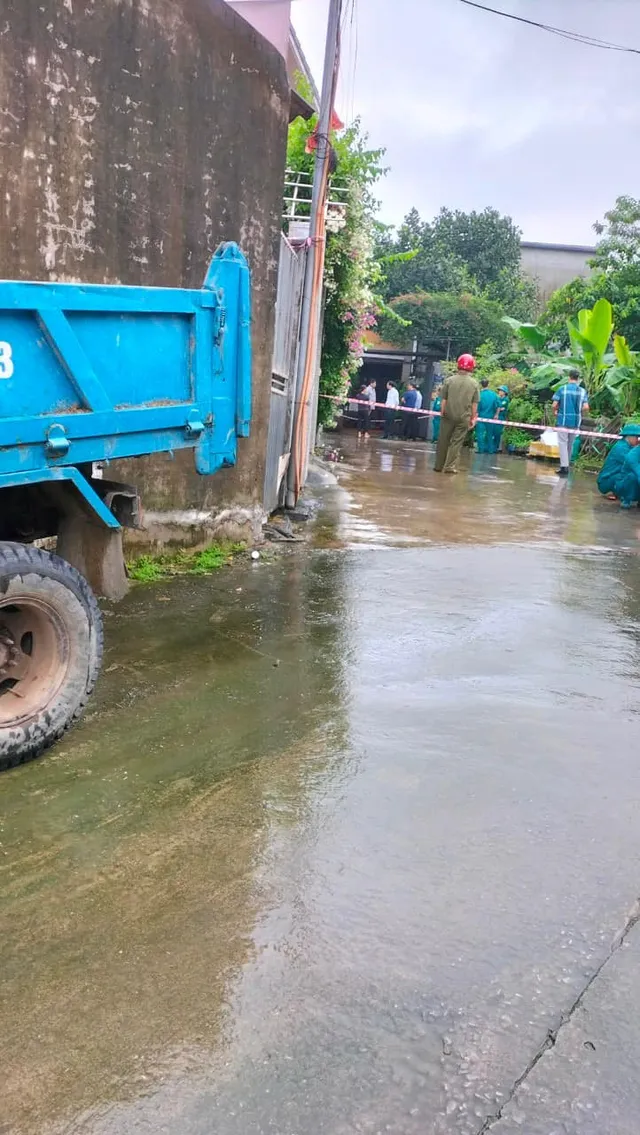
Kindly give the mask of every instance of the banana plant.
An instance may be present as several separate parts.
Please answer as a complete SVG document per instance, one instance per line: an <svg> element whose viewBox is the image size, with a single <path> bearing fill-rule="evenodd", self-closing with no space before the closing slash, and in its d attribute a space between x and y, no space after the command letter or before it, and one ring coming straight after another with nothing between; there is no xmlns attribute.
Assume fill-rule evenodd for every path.
<svg viewBox="0 0 640 1135"><path fill-rule="evenodd" d="M640 408L640 355L630 348L624 336L615 334L613 342L615 362L606 370L604 385L609 392L619 412L627 416L636 414Z"/></svg>
<svg viewBox="0 0 640 1135"><path fill-rule="evenodd" d="M604 384L607 371L615 359L608 351L614 326L612 305L606 298L600 298L592 309L584 309L579 312L577 318L566 320L574 356L582 359L582 376L591 395L597 394Z"/></svg>
<svg viewBox="0 0 640 1135"><path fill-rule="evenodd" d="M523 342L536 353L544 352L546 348L548 335L535 324L525 322L521 322L511 317L504 316L502 319Z"/></svg>
<svg viewBox="0 0 640 1135"><path fill-rule="evenodd" d="M596 394L603 388L607 371L615 360L615 356L607 351L613 330L613 311L609 301L602 298L590 309L581 310L576 318L566 321L572 350L568 353L561 353L550 346L546 333L535 324L521 324L509 318L504 320L539 358L531 373L532 389L556 388L565 382L570 370L578 369L590 395Z"/></svg>

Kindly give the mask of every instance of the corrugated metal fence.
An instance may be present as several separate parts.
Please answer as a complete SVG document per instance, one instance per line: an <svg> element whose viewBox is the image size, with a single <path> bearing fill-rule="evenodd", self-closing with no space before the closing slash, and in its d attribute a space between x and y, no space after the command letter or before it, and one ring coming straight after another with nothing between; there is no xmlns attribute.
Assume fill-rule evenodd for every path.
<svg viewBox="0 0 640 1135"><path fill-rule="evenodd" d="M269 426L267 445L264 492L264 504L267 512L271 512L283 503L283 485L290 460L301 310L306 258L306 248L296 251L283 233L281 237L276 311Z"/></svg>

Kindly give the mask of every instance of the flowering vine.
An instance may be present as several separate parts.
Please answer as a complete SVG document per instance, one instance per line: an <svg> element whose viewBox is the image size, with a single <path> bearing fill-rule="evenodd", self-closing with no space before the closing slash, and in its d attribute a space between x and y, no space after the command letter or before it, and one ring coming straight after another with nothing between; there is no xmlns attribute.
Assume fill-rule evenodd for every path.
<svg viewBox="0 0 640 1135"><path fill-rule="evenodd" d="M326 223L325 285L325 304L322 343L320 394L344 397L354 382L362 362L365 332L375 326L377 307L376 288L381 276L381 269L374 255L376 202L371 189L385 172L382 163L383 151L367 149L367 136L361 132L360 121L356 120L351 126L331 139L337 156L335 183L344 191L333 195L330 189ZM290 127L288 157L288 168L301 172L312 173L312 159L306 152L306 143L316 124L315 118L308 122L298 118ZM330 421L334 414L334 403L321 397L318 416L320 422ZM334 203L334 197L340 197L340 204Z"/></svg>

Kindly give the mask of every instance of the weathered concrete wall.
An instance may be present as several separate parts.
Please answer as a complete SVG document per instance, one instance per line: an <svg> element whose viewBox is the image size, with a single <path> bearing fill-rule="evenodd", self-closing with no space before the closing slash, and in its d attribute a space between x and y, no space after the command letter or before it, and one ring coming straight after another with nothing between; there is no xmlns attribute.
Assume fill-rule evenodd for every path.
<svg viewBox="0 0 640 1135"><path fill-rule="evenodd" d="M206 480L193 475L191 455L124 463L117 472L124 480L137 481L153 507L216 507L231 501L256 505L262 492L271 373L272 333L289 93L282 56L221 0L0 0L0 275L6 278L81 280L112 283L199 286L212 253L221 239L237 240L250 259L253 275L254 398L252 439L240 443L239 466Z"/></svg>

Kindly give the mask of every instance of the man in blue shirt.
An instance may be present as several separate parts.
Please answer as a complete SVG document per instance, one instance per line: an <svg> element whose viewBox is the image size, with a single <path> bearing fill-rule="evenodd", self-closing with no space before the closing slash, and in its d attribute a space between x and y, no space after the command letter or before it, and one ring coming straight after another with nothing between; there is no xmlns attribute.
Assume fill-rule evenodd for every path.
<svg viewBox="0 0 640 1135"><path fill-rule="evenodd" d="M582 422L582 413L589 410L587 391L579 385L579 371L571 370L568 376L569 382L558 389L553 397L553 402L558 430L558 440L560 455L560 467L557 474L563 477L568 476L571 457L573 446Z"/></svg>
<svg viewBox="0 0 640 1135"><path fill-rule="evenodd" d="M404 425L403 434L405 439L410 440L417 440L418 418L418 414L409 412L403 415L404 419ZM407 385L407 389L402 398L402 404L407 410L412 411L417 409L418 397L418 392L414 384L410 382Z"/></svg>

